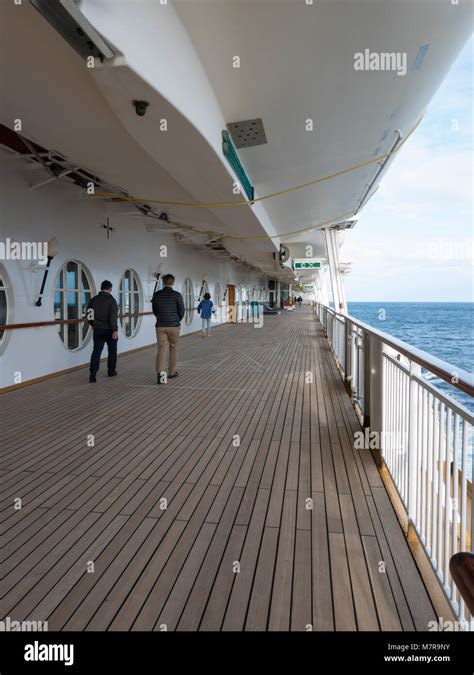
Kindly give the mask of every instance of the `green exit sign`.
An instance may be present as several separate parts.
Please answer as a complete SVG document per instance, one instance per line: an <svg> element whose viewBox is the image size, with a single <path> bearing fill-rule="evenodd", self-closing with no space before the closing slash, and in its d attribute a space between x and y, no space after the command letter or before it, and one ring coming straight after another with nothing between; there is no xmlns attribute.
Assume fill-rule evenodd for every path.
<svg viewBox="0 0 474 675"><path fill-rule="evenodd" d="M306 260L302 259L304 260L295 260L294 263L294 268L295 270L306 269L316 269L321 267L321 262L319 261L310 260Z"/></svg>

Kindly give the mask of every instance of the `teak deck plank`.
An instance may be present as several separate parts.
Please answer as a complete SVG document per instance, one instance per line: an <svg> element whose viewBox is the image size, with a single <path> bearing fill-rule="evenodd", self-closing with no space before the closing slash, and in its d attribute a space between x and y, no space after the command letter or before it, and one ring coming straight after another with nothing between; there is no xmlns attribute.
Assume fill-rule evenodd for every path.
<svg viewBox="0 0 474 675"><path fill-rule="evenodd" d="M435 614L371 454L354 448L354 434L361 429L319 323L309 307L277 316L265 316L262 329L246 324L215 327L209 340L194 334L181 339L179 379L157 388L153 370L155 349L143 350L119 359L119 377L110 379L100 374L97 385L89 385L85 369L1 395L2 446L0 450L1 512L4 580L0 615L16 619L48 620L50 630L285 630L426 630ZM14 509L17 497L22 499L22 509ZM23 421L25 407L29 412L28 422Z"/></svg>

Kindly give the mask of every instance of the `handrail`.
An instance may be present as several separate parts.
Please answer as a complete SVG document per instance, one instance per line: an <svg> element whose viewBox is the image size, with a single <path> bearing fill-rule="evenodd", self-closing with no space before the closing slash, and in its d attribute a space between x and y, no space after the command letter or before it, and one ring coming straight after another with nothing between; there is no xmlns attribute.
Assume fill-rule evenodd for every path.
<svg viewBox="0 0 474 675"><path fill-rule="evenodd" d="M464 415L469 420L471 424L474 424L474 415L468 413L466 407L459 403L451 396L442 392L442 391L422 376L420 376L416 374L411 374L412 379L425 389L435 395L440 400L451 407L455 411L459 414ZM384 357L402 371L408 376L410 375L410 368L395 357L385 352Z"/></svg>
<svg viewBox="0 0 474 675"><path fill-rule="evenodd" d="M353 324L364 330L364 332L377 338L400 353L406 356L417 363L422 367L439 377L454 387L471 396L474 396L474 376L464 369L456 367L443 360L438 358L423 350L412 346L405 342L391 335L377 329L349 315L342 314L331 308L319 303L329 311L333 315L341 317L345 320L349 320ZM457 381L453 382L453 375Z"/></svg>
<svg viewBox="0 0 474 675"><path fill-rule="evenodd" d="M422 377L412 373L412 379L416 382L428 392L436 396L438 400L450 407L455 412L463 416L470 424L474 424L474 415L469 412L466 407L457 401L450 395L446 393Z"/></svg>
<svg viewBox="0 0 474 675"><path fill-rule="evenodd" d="M83 323L87 320L86 316L78 319L64 320L57 320L38 322L26 323L10 324L0 325L0 331L39 327ZM118 314L118 318L122 318L144 316L153 315L153 312L141 312L137 313Z"/></svg>

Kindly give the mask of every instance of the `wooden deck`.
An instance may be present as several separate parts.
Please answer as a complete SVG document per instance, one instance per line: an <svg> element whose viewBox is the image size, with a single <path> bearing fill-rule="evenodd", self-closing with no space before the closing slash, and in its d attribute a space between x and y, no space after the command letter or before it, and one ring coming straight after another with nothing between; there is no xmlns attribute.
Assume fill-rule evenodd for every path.
<svg viewBox="0 0 474 675"><path fill-rule="evenodd" d="M370 452L353 450L353 433L360 429L319 325L308 308L278 316L266 316L264 328L233 324L216 328L209 340L193 334L182 339L178 378L159 388L155 384L153 348L119 359L119 377L107 378L102 367L97 384L89 384L85 369L0 396L2 440L0 463L3 556L1 615L16 620L48 620L50 630L184 630L339 630L425 630L435 614ZM22 509L14 509L14 499L22 498Z"/></svg>

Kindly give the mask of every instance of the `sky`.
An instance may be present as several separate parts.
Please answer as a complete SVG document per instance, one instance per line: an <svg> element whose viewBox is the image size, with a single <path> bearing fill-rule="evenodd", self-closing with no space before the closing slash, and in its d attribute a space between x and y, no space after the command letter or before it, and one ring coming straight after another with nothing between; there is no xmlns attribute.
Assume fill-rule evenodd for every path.
<svg viewBox="0 0 474 675"><path fill-rule="evenodd" d="M388 170L378 190L360 213L355 229L347 232L340 253L341 261L352 261L352 272L345 277L347 301L412 301L457 302L473 301L473 175L472 162L473 90L473 56L474 40L472 36L428 107L423 121Z"/></svg>

